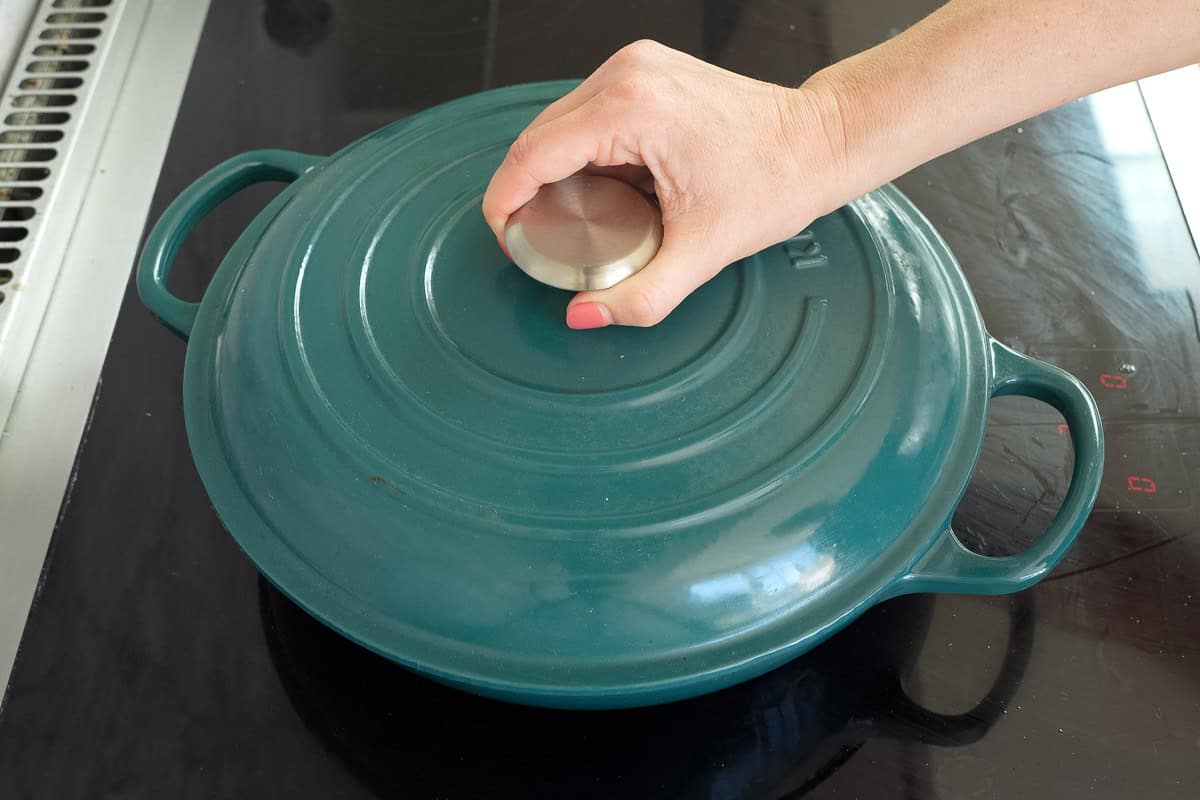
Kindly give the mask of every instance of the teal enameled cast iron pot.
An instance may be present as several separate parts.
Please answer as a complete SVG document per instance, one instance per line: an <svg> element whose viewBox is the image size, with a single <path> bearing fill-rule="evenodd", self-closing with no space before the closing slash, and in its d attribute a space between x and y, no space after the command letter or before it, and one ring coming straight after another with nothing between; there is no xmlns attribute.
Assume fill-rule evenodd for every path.
<svg viewBox="0 0 1200 800"><path fill-rule="evenodd" d="M1072 543L1096 496L1103 461L1098 409L1084 387L1066 373L990 339L967 285L946 244L904 196L887 186L813 223L810 229L723 271L656 328L571 331L562 322L569 294L535 283L505 259L479 213L483 189L511 142L536 113L574 84L544 83L486 92L431 109L383 128L327 158L269 149L236 156L198 179L166 210L147 240L136 279L144 303L187 342L183 411L198 472L224 525L262 572L305 610L356 642L429 676L483 695L551 707L618 707L658 703L704 693L759 675L817 644L880 600L910 592L1004 593L1026 588L1048 573ZM965 550L948 525L980 453L991 396L1024 394L1054 405L1069 423L1076 456L1069 491L1049 530L1021 555L990 559ZM199 304L173 298L165 285L177 247L197 220L239 189L260 181L290 181L232 246Z"/></svg>

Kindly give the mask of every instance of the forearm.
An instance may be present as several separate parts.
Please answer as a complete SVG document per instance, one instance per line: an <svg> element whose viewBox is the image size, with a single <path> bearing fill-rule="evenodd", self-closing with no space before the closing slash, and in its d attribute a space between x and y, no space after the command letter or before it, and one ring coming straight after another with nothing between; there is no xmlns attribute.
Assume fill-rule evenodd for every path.
<svg viewBox="0 0 1200 800"><path fill-rule="evenodd" d="M1004 127L1094 91L1200 60L1200 0L1158 0L1149 4L1123 0L955 0L899 36L819 72L800 89L818 101L840 163L839 193L827 200L833 208L937 156Z"/></svg>

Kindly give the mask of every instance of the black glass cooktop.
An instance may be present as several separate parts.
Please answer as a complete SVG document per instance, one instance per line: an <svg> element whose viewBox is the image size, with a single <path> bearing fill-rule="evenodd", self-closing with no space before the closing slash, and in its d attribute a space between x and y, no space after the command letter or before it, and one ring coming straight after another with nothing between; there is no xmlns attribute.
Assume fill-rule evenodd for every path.
<svg viewBox="0 0 1200 800"><path fill-rule="evenodd" d="M967 273L992 334L1015 347L1061 364L1089 384L1102 408L1108 440L1106 474L1097 509L1063 564L1037 588L1013 597L912 596L879 607L811 654L757 681L706 698L659 708L605 713L550 712L489 702L426 682L358 648L315 623L263 582L216 520L193 467L184 434L180 392L184 346L148 315L130 289L119 319L74 484L58 526L0 719L0 797L12 798L412 797L681 798L1194 797L1200 780L1200 375L1200 266L1138 92L1121 88L1023 123L922 167L898 182L948 240ZM899 31L936 5L930 0L675 0L665 2L298 0L216 1L211 10L158 188L153 217L202 170L237 152L267 145L325 154L400 116L489 86L586 74L620 44L650 36L738 71L788 83ZM1044 529L1062 495L1071 452L1058 417L1037 403L1007 398L995 402L984 456L954 524L962 540L988 555L1017 551ZM259 186L223 206L188 239L172 279L178 293L197 298L228 245L273 190Z"/></svg>

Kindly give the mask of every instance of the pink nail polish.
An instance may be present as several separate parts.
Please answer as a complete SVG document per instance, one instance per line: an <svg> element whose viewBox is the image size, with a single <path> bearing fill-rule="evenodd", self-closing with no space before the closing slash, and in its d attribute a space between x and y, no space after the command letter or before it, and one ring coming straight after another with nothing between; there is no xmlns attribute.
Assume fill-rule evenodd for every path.
<svg viewBox="0 0 1200 800"><path fill-rule="evenodd" d="M568 327L574 329L591 329L605 327L611 324L611 319L607 310L602 304L591 302L574 304L567 309L566 320Z"/></svg>

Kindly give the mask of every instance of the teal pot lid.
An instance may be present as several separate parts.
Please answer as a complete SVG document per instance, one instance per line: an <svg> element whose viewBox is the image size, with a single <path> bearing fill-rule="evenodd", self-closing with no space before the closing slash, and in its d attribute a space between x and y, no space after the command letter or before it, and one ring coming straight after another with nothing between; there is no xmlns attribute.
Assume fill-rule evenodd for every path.
<svg viewBox="0 0 1200 800"><path fill-rule="evenodd" d="M1033 584L1061 558L1090 510L1100 477L1102 443L1096 405L1077 380L990 340L961 272L943 241L901 193L888 186L814 222L806 231L724 270L657 327L571 331L562 322L570 294L533 281L504 257L480 214L481 194L512 140L539 111L573 84L549 82L486 92L437 107L385 127L328 158L265 150L237 156L204 175L171 205L148 239L137 279L145 303L188 340L183 396L187 430L199 473L224 524L261 571L306 610L357 642L440 680L492 696L542 705L608 707L661 702L709 691L757 675L811 647L880 599L911 591L1008 592ZM1054 524L1027 552L1006 559L977 556L960 546L948 526L981 449L990 397L1003 392L1033 395L1060 408L1070 425L1076 453L1072 485ZM292 181L235 242L198 305L176 300L164 288L173 256L193 222L237 190L263 179Z"/></svg>

